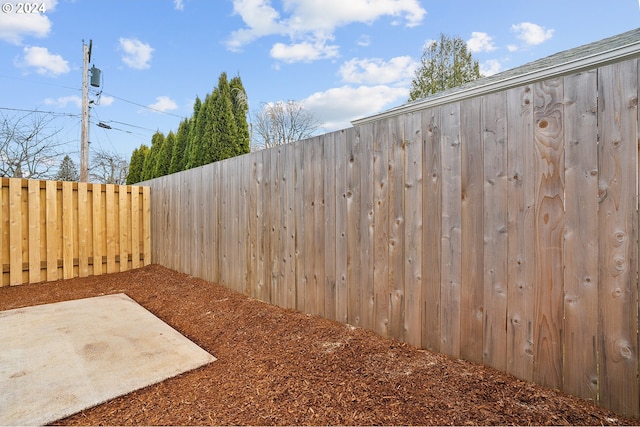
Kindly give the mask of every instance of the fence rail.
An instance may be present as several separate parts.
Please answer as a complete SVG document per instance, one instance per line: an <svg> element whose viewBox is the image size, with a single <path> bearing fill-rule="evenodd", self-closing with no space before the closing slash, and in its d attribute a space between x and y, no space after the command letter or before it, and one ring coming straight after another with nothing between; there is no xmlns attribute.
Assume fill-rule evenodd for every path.
<svg viewBox="0 0 640 427"><path fill-rule="evenodd" d="M267 302L371 329L382 335L486 365L591 400L625 415L640 416L640 390L638 367L638 60L634 59L368 123L304 141L254 153L150 181L152 192L152 236L154 261L171 268L210 280Z"/></svg>
<svg viewBox="0 0 640 427"><path fill-rule="evenodd" d="M0 188L0 286L33 283L123 271L149 264L151 260L150 221L150 188L146 187L31 180L12 178L2 178Z"/></svg>

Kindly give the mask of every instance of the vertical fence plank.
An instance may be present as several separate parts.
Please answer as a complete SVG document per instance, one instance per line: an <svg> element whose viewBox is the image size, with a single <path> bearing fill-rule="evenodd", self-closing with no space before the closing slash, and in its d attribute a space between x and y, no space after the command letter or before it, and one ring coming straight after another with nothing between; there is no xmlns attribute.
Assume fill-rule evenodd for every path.
<svg viewBox="0 0 640 427"><path fill-rule="evenodd" d="M272 230L272 223L274 220L274 213L271 208L273 195L273 182L274 176L271 168L276 169L276 164L271 162L273 158L271 150L265 150L263 156L263 177L261 190L263 193L262 206L263 204L262 231L263 271L262 272L264 285L261 294L259 294L259 299L268 302L277 296L273 289L277 283L277 278L274 278L274 263L273 258L274 254L272 248L274 244L273 240L275 235L276 230Z"/></svg>
<svg viewBox="0 0 640 427"><path fill-rule="evenodd" d="M348 162L346 174L347 192L347 225L348 235L347 242L348 246L347 251L348 323L355 326L362 326L361 319L362 302L361 291L361 261L360 252L362 239L361 234L361 192L360 188L361 152L360 129L356 127L347 143L347 156Z"/></svg>
<svg viewBox="0 0 640 427"><path fill-rule="evenodd" d="M73 182L62 182L62 227L63 249L63 278L68 279L74 276L73 268L74 242L74 232L73 228L74 223L73 200Z"/></svg>
<svg viewBox="0 0 640 427"><path fill-rule="evenodd" d="M404 336L404 305L406 300L405 291L404 265L405 257L404 249L405 227L404 206L405 186L404 179L405 153L404 128L404 120L397 117L389 120L389 217L389 290L390 294L389 309L389 330L392 337L402 340Z"/></svg>
<svg viewBox="0 0 640 427"><path fill-rule="evenodd" d="M250 249L249 270L250 274L248 282L248 287L245 291L246 295L251 295L261 279L263 261L260 249L261 242L260 241L262 225L262 191L261 187L262 179L262 150L252 154L251 171L251 185L249 191L249 210L251 217L249 223L249 233L251 234L249 244Z"/></svg>
<svg viewBox="0 0 640 427"><path fill-rule="evenodd" d="M485 96L483 100L482 112L484 156L484 300L483 363L503 371L507 370L507 332L506 328L508 283L507 271L508 243L507 162L506 129L506 96L505 91Z"/></svg>
<svg viewBox="0 0 640 427"><path fill-rule="evenodd" d="M599 174L600 206L599 213L600 319L601 331L600 366L601 402L607 407L619 413L638 415L640 398L638 379L638 258L637 241L638 237L637 192L638 138L637 131L638 73L636 60L601 67L598 78L598 123L601 130L599 148Z"/></svg>
<svg viewBox="0 0 640 427"><path fill-rule="evenodd" d="M106 214L105 219L106 241L107 273L113 273L117 271L116 259L117 245L117 234L118 230L117 225L117 215L115 193L115 184L105 184L105 206Z"/></svg>
<svg viewBox="0 0 640 427"><path fill-rule="evenodd" d="M170 212L171 216L174 220L170 222L171 228L171 240L176 243L173 245L175 249L170 254L171 264L176 271L181 271L181 258L183 251L182 246L183 242L182 235L182 221L179 214L184 207L183 202L184 193L182 190L182 178L183 174L171 175L172 186L175 190L172 194L170 205Z"/></svg>
<svg viewBox="0 0 640 427"><path fill-rule="evenodd" d="M29 234L28 238L29 244L29 283L37 283L42 281L41 274L41 254L40 250L41 246L41 219L40 215L41 209L40 181L34 180L28 180L28 202L29 210L28 214L29 228ZM1 285L1 277L0 279L0 287Z"/></svg>
<svg viewBox="0 0 640 427"><path fill-rule="evenodd" d="M347 150L347 141L350 140L351 130L342 130L337 133L335 137L336 173L336 241L335 245L336 263L336 320L342 323L347 323L348 315L347 261L348 252L347 233L347 194L346 173L348 161Z"/></svg>
<svg viewBox="0 0 640 427"><path fill-rule="evenodd" d="M551 79L534 85L534 126L536 177L536 213L535 222L537 238L536 243L536 271L535 316L536 327L534 335L534 379L539 383L552 388L562 388L562 361L561 334L563 323L563 261L564 205L564 156L563 133L563 96L561 80Z"/></svg>
<svg viewBox="0 0 640 427"><path fill-rule="evenodd" d="M212 280L217 283L220 283L220 234L219 220L220 222L220 194L223 188L220 177L220 165L216 163L212 168L212 182L210 182L212 196L209 200L208 205L210 207L211 219L208 220L213 228L212 236L214 257L211 261L214 269Z"/></svg>
<svg viewBox="0 0 640 427"><path fill-rule="evenodd" d="M423 220L423 234L422 281L423 285L422 300L422 347L434 351L440 351L440 305L442 260L443 206L442 192L443 184L441 126L441 109L434 108L422 112L423 158L423 203L422 208Z"/></svg>
<svg viewBox="0 0 640 427"><path fill-rule="evenodd" d="M442 111L442 130L441 134L442 160L442 170L447 179L443 182L442 199L442 267L440 324L440 351L453 357L460 357L460 314L462 273L461 268L461 200L462 192L461 169L460 124L460 103L456 103L445 106Z"/></svg>
<svg viewBox="0 0 640 427"><path fill-rule="evenodd" d="M461 102L461 189L462 193L461 212L461 250L461 270L462 268L460 311L460 357L478 363L482 363L483 355L484 278L483 211L484 172L483 163L484 150L482 136L482 98L474 98Z"/></svg>
<svg viewBox="0 0 640 427"><path fill-rule="evenodd" d="M284 278L283 283L285 294L284 307L294 309L296 306L296 258L295 211L295 149L293 144L287 144L282 147L282 161L280 169L282 179L281 188L281 202L284 216L282 225L283 233L283 268Z"/></svg>
<svg viewBox="0 0 640 427"><path fill-rule="evenodd" d="M197 277L204 277L203 270L205 267L206 261L204 257L204 217L205 213L204 206L202 182L202 173L204 168L200 167L194 170L194 175L192 179L193 183L193 189L192 196L194 207L194 211L193 220L191 225L192 229L192 251L191 255L192 263L191 274ZM242 219L242 213L238 212L237 217ZM236 191L241 192L240 187ZM243 269L238 272L241 273L245 270Z"/></svg>
<svg viewBox="0 0 640 427"><path fill-rule="evenodd" d="M140 267L140 215L137 213L140 211L139 198L139 187L132 187L131 192L131 253L132 261L131 268L135 269ZM154 221L155 223L159 223L161 221Z"/></svg>
<svg viewBox="0 0 640 427"><path fill-rule="evenodd" d="M102 184L91 184L93 203L93 209L92 213L93 219L93 275L99 275L104 273L102 260L105 235L105 207L102 198Z"/></svg>
<svg viewBox="0 0 640 427"><path fill-rule="evenodd" d="M202 267L203 274L202 278L209 281L213 281L214 262L215 254L213 233L214 229L213 223L214 217L213 209L216 203L213 193L213 172L212 168L204 168L201 172L201 185L202 193L199 195L200 199L203 218L202 219L202 243L203 269ZM247 262L247 276L249 279L250 264ZM247 179L252 178L248 174ZM249 233L249 228L246 232Z"/></svg>
<svg viewBox="0 0 640 427"><path fill-rule="evenodd" d="M58 279L58 268L57 264L58 256L58 250L59 228L57 221L57 183L54 181L46 181L46 217L47 225L46 229L47 261L47 272L46 281L53 281Z"/></svg>
<svg viewBox="0 0 640 427"><path fill-rule="evenodd" d="M128 215L130 206L128 202L128 190L126 185L118 185L118 214L119 218L118 223L119 232L118 236L119 254L119 271L123 272L128 270L128 257L129 251L128 242L130 234L129 215Z"/></svg>
<svg viewBox="0 0 640 427"><path fill-rule="evenodd" d="M361 237L361 248L360 253L361 261L361 270L360 285L362 289L361 294L361 302L362 306L360 315L362 325L370 330L374 327L372 316L374 309L373 273L374 253L374 246L373 235L374 229L373 184L372 178L373 170L373 124L369 124L362 127L360 131L361 149L360 187L361 197Z"/></svg>
<svg viewBox="0 0 640 427"><path fill-rule="evenodd" d="M304 216L306 207L305 202L304 167L305 163L304 150L305 142L294 142L295 168L295 210L296 222L295 226L296 234L296 309L300 311L304 311L307 297L306 294L306 273L305 268L306 262L305 249L306 235Z"/></svg>
<svg viewBox="0 0 640 427"><path fill-rule="evenodd" d="M598 145L597 100L597 72L588 71L564 78L565 118L564 126L565 154L565 231L564 238L565 267L564 336L564 391L582 398L596 401L598 394L597 356L598 351L598 212L597 149Z"/></svg>
<svg viewBox="0 0 640 427"><path fill-rule="evenodd" d="M323 243L325 252L324 261L324 275L325 299L324 316L329 319L336 320L336 256L335 252L336 230L336 181L335 167L336 167L334 134L328 134L324 136L323 147L323 175L324 181L323 185L324 213L324 241Z"/></svg>
<svg viewBox="0 0 640 427"><path fill-rule="evenodd" d="M18 178L9 178L9 234L10 232L9 246L10 285L18 285L23 283L22 264L23 260L22 253L22 216L22 179Z"/></svg>
<svg viewBox="0 0 640 427"><path fill-rule="evenodd" d="M316 270L318 253L315 247L316 242L314 240L319 233L315 230L322 227L316 227L315 214L316 195L315 191L316 185L316 180L321 179L316 168L319 159L314 156L318 153L312 140L304 142L304 159L305 167L303 171L304 175L304 197L305 199L303 217L304 225L305 278L304 276L305 294L305 312L319 316L318 299L319 299L317 281L317 275Z"/></svg>
<svg viewBox="0 0 640 427"><path fill-rule="evenodd" d="M78 277L87 277L89 274L89 266L88 268L89 255L88 238L90 230L89 218L88 213L89 205L87 189L87 182L77 182L77 193L78 214L77 218L78 228Z"/></svg>
<svg viewBox="0 0 640 427"><path fill-rule="evenodd" d="M385 337L389 336L390 309L389 266L389 228L390 224L389 217L390 208L389 203L390 196L389 183L389 129L385 120L374 123L373 138L373 186L374 208L374 229L373 246L374 254L373 279L374 299L373 330L380 335Z"/></svg>
<svg viewBox="0 0 640 427"><path fill-rule="evenodd" d="M8 260L8 254L5 253L9 246L7 239L5 239L5 234L8 239L9 218L8 211L8 200L5 200L6 190L8 190L8 185L4 185L6 181L8 184L8 179L0 177L0 287L2 287L9 283L7 279L5 282L4 264L5 260Z"/></svg>
<svg viewBox="0 0 640 427"><path fill-rule="evenodd" d="M534 156L532 93L531 85L509 90L507 94L508 148L508 174L509 180L507 197L508 201L508 267L507 352L507 371L518 377L529 381L533 380L533 366L534 292L535 270L534 190L535 174L532 160Z"/></svg>
<svg viewBox="0 0 640 427"><path fill-rule="evenodd" d="M239 236L238 249L240 261L239 274L240 283L237 289L242 293L250 286L248 283L248 268L250 261L248 246L250 238L248 234L250 218L249 203L249 194L251 183L251 155L243 155L238 161L240 164L240 187L239 191L240 195L239 201Z"/></svg>
<svg viewBox="0 0 640 427"><path fill-rule="evenodd" d="M151 264L151 193L151 188L147 187L142 187L142 233L143 231L142 240L142 244L144 256L144 265L148 265Z"/></svg>
<svg viewBox="0 0 640 427"><path fill-rule="evenodd" d="M404 268L405 294L404 334L406 342L415 346L420 346L422 335L421 331L422 325L421 321L423 278L422 264L423 236L422 230L423 226L421 213L422 207L423 184L422 165L422 152L423 148L422 139L421 112L407 114L405 125L405 148L404 183L405 222L404 251L405 255Z"/></svg>
<svg viewBox="0 0 640 427"><path fill-rule="evenodd" d="M281 227L283 213L281 209L280 189L281 183L279 174L281 166L280 157L281 147L275 147L267 151L270 155L269 185L268 189L269 211L269 263L271 295L270 302L282 306L282 302L284 298L284 293L282 264L283 254L281 251L282 243L282 235L283 231Z"/></svg>

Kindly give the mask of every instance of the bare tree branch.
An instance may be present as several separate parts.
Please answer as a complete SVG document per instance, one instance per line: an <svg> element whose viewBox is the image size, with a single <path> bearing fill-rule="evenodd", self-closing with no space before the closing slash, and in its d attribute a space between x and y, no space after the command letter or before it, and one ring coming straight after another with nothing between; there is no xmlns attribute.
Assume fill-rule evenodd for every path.
<svg viewBox="0 0 640 427"><path fill-rule="evenodd" d="M89 172L90 181L108 184L116 184L121 185L126 184L126 179L128 174L129 164L118 152L110 152L103 150L94 150Z"/></svg>
<svg viewBox="0 0 640 427"><path fill-rule="evenodd" d="M312 113L304 109L301 103L291 100L286 102L282 101L275 103L263 103L262 108L254 113L254 124L253 128L254 138L254 147L259 148L268 148L285 144L308 138L316 131L320 124L313 115Z"/></svg>
<svg viewBox="0 0 640 427"><path fill-rule="evenodd" d="M59 149L64 144L56 138L61 130L51 126L54 116L38 112L33 112L20 116L12 116L0 115L0 176L7 177L21 177L37 179L50 178L52 174L51 170L58 165L61 153Z"/></svg>

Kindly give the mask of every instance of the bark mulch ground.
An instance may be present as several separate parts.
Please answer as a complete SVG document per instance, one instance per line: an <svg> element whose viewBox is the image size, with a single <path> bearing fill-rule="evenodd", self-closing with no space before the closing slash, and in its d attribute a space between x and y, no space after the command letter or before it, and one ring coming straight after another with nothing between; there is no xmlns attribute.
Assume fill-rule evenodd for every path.
<svg viewBox="0 0 640 427"><path fill-rule="evenodd" d="M625 418L580 399L522 381L493 369L431 353L393 340L382 338L366 330L262 303L214 284L155 265L127 272L31 285L0 288L0 310L123 292L217 358L214 363L115 399L57 422L62 425L436 425L623 425L640 424L640 420Z"/></svg>

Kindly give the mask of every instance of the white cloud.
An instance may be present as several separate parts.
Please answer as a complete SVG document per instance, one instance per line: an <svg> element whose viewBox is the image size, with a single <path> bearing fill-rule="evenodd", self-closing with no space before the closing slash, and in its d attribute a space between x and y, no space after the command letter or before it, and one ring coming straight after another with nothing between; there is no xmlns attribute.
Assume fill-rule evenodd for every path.
<svg viewBox="0 0 640 427"><path fill-rule="evenodd" d="M337 53L337 46L331 46L331 55L324 54L318 55L317 45L325 46L325 40L333 40L334 31L338 28L353 23L371 23L380 18L386 16L403 19L408 28L420 24L426 12L421 6L419 0L351 0L347 2L343 0L284 0L282 12L273 7L271 0L233 0L235 14L242 18L247 27L232 32L226 43L229 50L239 50L243 46L261 37L275 35L288 37L290 41L289 46L299 49L306 48L310 56L282 53L287 44L281 42L274 46L275 53L281 53L292 62L313 60L330 57Z"/></svg>
<svg viewBox="0 0 640 427"><path fill-rule="evenodd" d="M348 83L367 84L391 84L406 81L412 79L419 64L414 59L409 56L401 56L393 58L387 62L379 58L363 59L354 58L344 63L340 68L339 72L343 81Z"/></svg>
<svg viewBox="0 0 640 427"><path fill-rule="evenodd" d="M356 43L360 46L365 47L369 46L371 43L371 39L369 35L363 35L361 36L360 36Z"/></svg>
<svg viewBox="0 0 640 427"><path fill-rule="evenodd" d="M497 60L488 60L480 64L480 71L483 76L490 76L499 72L502 71L502 67L501 63Z"/></svg>
<svg viewBox="0 0 640 427"><path fill-rule="evenodd" d="M467 41L467 45L469 49L472 53L483 52L491 52L497 48L493 45L493 38L486 33L482 32L472 32L471 38Z"/></svg>
<svg viewBox="0 0 640 427"><path fill-rule="evenodd" d="M122 57L123 62L132 68L142 70L150 67L150 62L154 49L148 44L144 43L137 39L119 38L120 48L124 53Z"/></svg>
<svg viewBox="0 0 640 427"><path fill-rule="evenodd" d="M55 99L51 98L47 98L44 100L44 104L50 106L61 109L65 109L70 105L80 108L82 107L82 99L80 96L73 95L69 96L60 97ZM113 97L102 95L99 100L99 106L108 106L112 105L115 99Z"/></svg>
<svg viewBox="0 0 640 427"><path fill-rule="evenodd" d="M547 29L539 25L528 22L524 22L522 23L512 25L512 31L516 33L516 37L524 42L528 45L538 45L553 37L554 29Z"/></svg>
<svg viewBox="0 0 640 427"><path fill-rule="evenodd" d="M238 50L243 46L263 36L286 33L286 27L279 23L280 15L271 5L271 0L233 0L233 13L241 16L247 27L233 32L227 43L228 48L232 50Z"/></svg>
<svg viewBox="0 0 640 427"><path fill-rule="evenodd" d="M311 112L322 124L325 131L330 131L350 127L350 121L371 115L406 101L410 91L406 88L395 88L383 85L375 86L361 86L357 87L347 86L333 88L323 92L316 92L302 101L305 108Z"/></svg>
<svg viewBox="0 0 640 427"><path fill-rule="evenodd" d="M26 47L23 49L24 55L21 61L18 61L16 65L23 67L35 68L37 73L43 75L53 76L55 77L62 74L68 73L70 69L68 62L60 55L50 53L47 48L34 46L32 47Z"/></svg>
<svg viewBox="0 0 640 427"><path fill-rule="evenodd" d="M288 63L301 62L310 62L315 60L336 57L339 49L338 46L332 45L328 45L321 41L314 43L305 42L288 45L281 43L274 44L270 52L271 57Z"/></svg>
<svg viewBox="0 0 640 427"><path fill-rule="evenodd" d="M113 97L105 95L101 95L99 101L99 105L104 106L109 106L113 104L115 100Z"/></svg>
<svg viewBox="0 0 640 427"><path fill-rule="evenodd" d="M158 96L155 103L148 105L149 108L159 111L164 112L172 110L176 110L178 107L175 101L170 98L166 96Z"/></svg>
<svg viewBox="0 0 640 427"><path fill-rule="evenodd" d="M53 106L57 108L64 109L70 104L80 109L82 105L82 98L75 95L70 96L60 97L56 99L48 98L44 99L44 104L49 106Z"/></svg>
<svg viewBox="0 0 640 427"><path fill-rule="evenodd" d="M24 37L32 37L43 38L47 36L51 29L52 25L47 13L4 13L0 12L0 39L13 44L20 45ZM58 0L44 0L35 4L45 7L47 12L54 11ZM27 3L12 0L10 1L3 1L3 4L9 4L15 12L18 10L18 2L24 6Z"/></svg>
<svg viewBox="0 0 640 427"><path fill-rule="evenodd" d="M180 11L184 10L184 7L183 0L174 0L174 7L176 10L180 10Z"/></svg>
<svg viewBox="0 0 640 427"><path fill-rule="evenodd" d="M290 0L285 2L285 10L290 11L291 15L288 23L290 27L298 31L321 31L332 32L335 28L357 22L364 23L371 23L384 16L403 18L406 22L406 26L411 27L419 25L422 21L426 12L417 0L352 0L348 1L340 0Z"/></svg>

